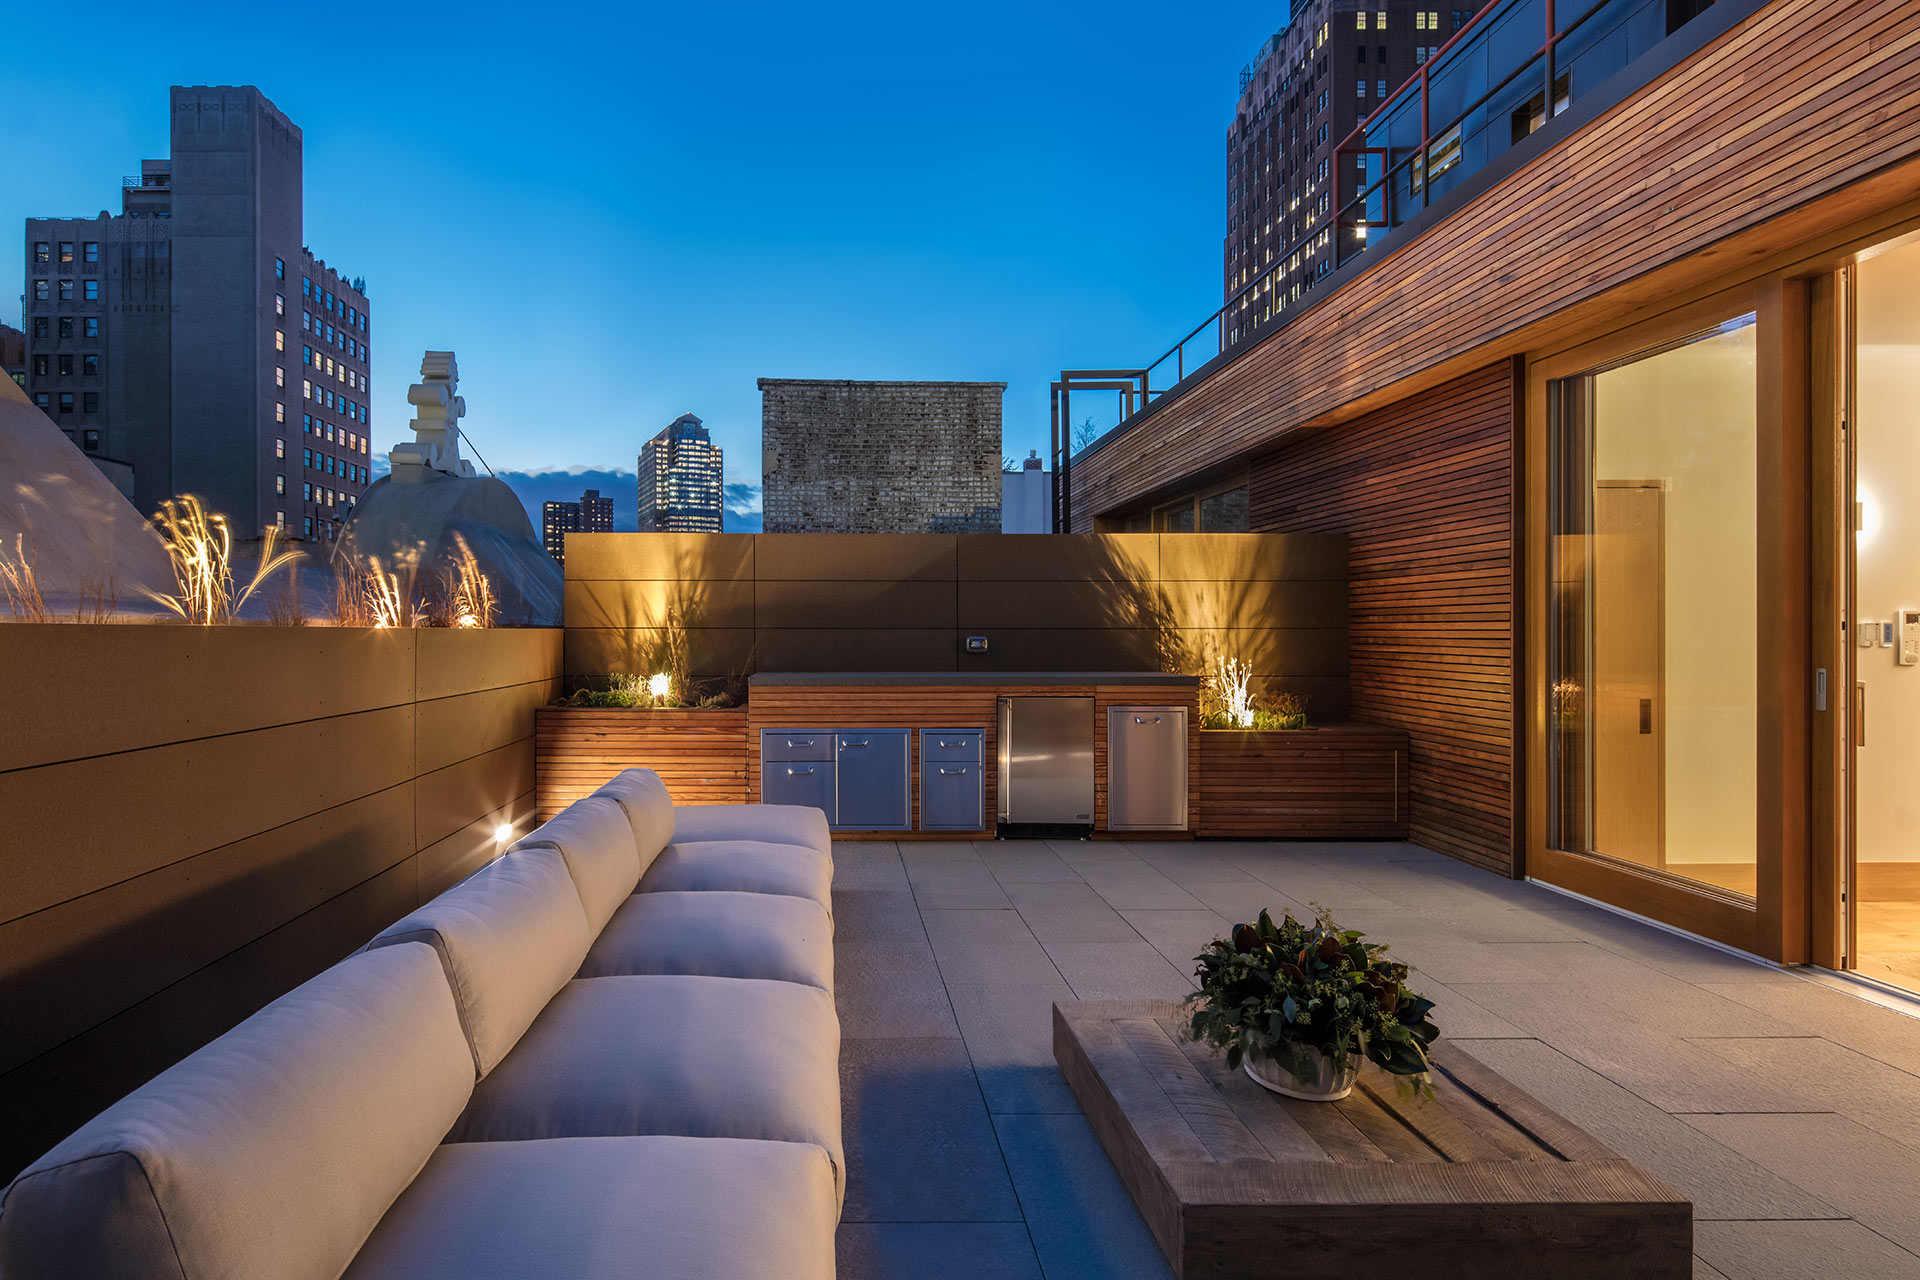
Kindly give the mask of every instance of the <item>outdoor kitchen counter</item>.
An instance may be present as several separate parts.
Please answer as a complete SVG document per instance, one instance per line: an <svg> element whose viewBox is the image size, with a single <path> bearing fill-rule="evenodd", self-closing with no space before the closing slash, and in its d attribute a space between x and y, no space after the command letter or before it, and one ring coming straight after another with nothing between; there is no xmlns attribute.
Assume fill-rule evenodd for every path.
<svg viewBox="0 0 1920 1280"><path fill-rule="evenodd" d="M801 673L763 672L749 678L750 688L896 686L993 687L1027 688L1068 686L1079 687L1144 686L1194 689L1200 684L1200 677L1152 672L901 672Z"/></svg>

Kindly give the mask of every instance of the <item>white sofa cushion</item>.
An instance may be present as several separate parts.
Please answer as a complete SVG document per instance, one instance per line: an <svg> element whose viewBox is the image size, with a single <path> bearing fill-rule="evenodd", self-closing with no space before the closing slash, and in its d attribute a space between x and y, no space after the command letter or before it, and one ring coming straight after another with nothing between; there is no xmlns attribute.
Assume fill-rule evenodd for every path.
<svg viewBox="0 0 1920 1280"><path fill-rule="evenodd" d="M824 1151L809 1144L654 1136L573 1138L538 1142L455 1144L440 1148L349 1269L345 1280L527 1280L533 1276L573 1279L660 1277L675 1280L834 1280L834 1232L837 1215L831 1165Z"/></svg>
<svg viewBox="0 0 1920 1280"><path fill-rule="evenodd" d="M577 801L517 843L515 847L550 846L560 849L581 898L590 935L597 935L615 911L635 890L642 868L626 812L617 800L597 795Z"/></svg>
<svg viewBox="0 0 1920 1280"><path fill-rule="evenodd" d="M675 808L667 788L655 771L642 768L630 768L616 775L594 793L596 797L608 798L620 805L629 822L643 871L673 837Z"/></svg>
<svg viewBox="0 0 1920 1280"><path fill-rule="evenodd" d="M440 963L429 947L409 944L351 957L282 997L101 1113L21 1174L0 1201L0 1272L10 1280L87 1277L241 1280L246 1277L334 1280L429 1158L470 1097L473 1064Z"/></svg>
<svg viewBox="0 0 1920 1280"><path fill-rule="evenodd" d="M616 975L687 974L799 982L833 992L833 930L831 920L816 901L785 895L724 891L701 892L651 892L631 895L597 938L577 976L583 978Z"/></svg>
<svg viewBox="0 0 1920 1280"><path fill-rule="evenodd" d="M831 834L823 811L810 806L740 804L704 806L675 806L672 843L687 843L739 840L781 844L798 844L831 856Z"/></svg>
<svg viewBox="0 0 1920 1280"><path fill-rule="evenodd" d="M369 946L375 948L406 942L427 942L440 954L470 1046L476 1077L485 1077L503 1058L584 960L590 941L582 902L560 851L547 845L512 850L381 933Z"/></svg>
<svg viewBox="0 0 1920 1280"><path fill-rule="evenodd" d="M509 1056L481 1083L447 1140L500 1142L566 1137L665 1134L815 1143L833 1156L837 1186L843 1179L838 1063L840 1036L832 998L815 987L786 982L680 975L600 977L574 981L557 995Z"/></svg>
<svg viewBox="0 0 1920 1280"><path fill-rule="evenodd" d="M639 881L639 892L723 890L787 895L810 899L831 912L832 863L830 856L804 846L750 841L727 840L668 845Z"/></svg>

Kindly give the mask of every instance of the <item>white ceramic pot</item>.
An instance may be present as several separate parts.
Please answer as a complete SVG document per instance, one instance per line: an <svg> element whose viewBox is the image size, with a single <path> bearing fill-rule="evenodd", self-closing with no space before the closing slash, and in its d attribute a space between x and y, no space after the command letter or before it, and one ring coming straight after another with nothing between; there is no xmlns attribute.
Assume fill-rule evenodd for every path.
<svg viewBox="0 0 1920 1280"><path fill-rule="evenodd" d="M1244 1056L1243 1065L1246 1074L1265 1089L1285 1096L1312 1101L1337 1101L1350 1095L1358 1073L1358 1057L1350 1055L1344 1064L1338 1064L1325 1053L1315 1047L1295 1045L1281 1051L1283 1058Z"/></svg>

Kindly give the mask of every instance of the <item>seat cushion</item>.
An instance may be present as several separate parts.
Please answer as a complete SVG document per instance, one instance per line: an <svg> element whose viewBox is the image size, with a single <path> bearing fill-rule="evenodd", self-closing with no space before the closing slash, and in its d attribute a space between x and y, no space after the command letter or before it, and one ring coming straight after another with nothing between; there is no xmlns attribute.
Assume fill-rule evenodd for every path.
<svg viewBox="0 0 1920 1280"><path fill-rule="evenodd" d="M262 1276L333 1280L430 1157L471 1096L473 1064L440 963L431 948L416 943L353 956L293 990L108 1108L23 1172L0 1199L0 1272L10 1280L109 1276L129 1280Z"/></svg>
<svg viewBox="0 0 1920 1280"><path fill-rule="evenodd" d="M688 891L732 891L777 894L807 898L831 912L832 863L829 856L804 846L724 839L720 841L668 845L640 881L639 892Z"/></svg>
<svg viewBox="0 0 1920 1280"><path fill-rule="evenodd" d="M470 1044L476 1077L484 1077L510 1050L557 991L567 983L583 961L590 943L582 901L560 851L546 845L513 850L379 934L369 945L371 949L410 941L429 943L440 955Z"/></svg>
<svg viewBox="0 0 1920 1280"><path fill-rule="evenodd" d="M598 977L571 982L551 1003L510 1055L481 1083L448 1141L516 1141L563 1137L663 1134L815 1143L832 1156L838 1187L843 1170L838 1062L839 1028L831 997L815 987L786 982L684 975Z"/></svg>
<svg viewBox="0 0 1920 1280"><path fill-rule="evenodd" d="M615 911L635 889L642 867L625 809L614 799L598 795L579 800L517 843L515 849L543 845L559 848L581 899L590 935L597 935Z"/></svg>
<svg viewBox="0 0 1920 1280"><path fill-rule="evenodd" d="M577 976L583 978L616 975L687 974L797 982L833 992L833 928L825 910L809 899L784 895L729 891L637 893L628 898L596 940Z"/></svg>
<svg viewBox="0 0 1920 1280"><path fill-rule="evenodd" d="M687 843L741 840L780 844L798 844L831 856L831 836L823 811L810 806L751 804L675 807L673 843Z"/></svg>
<svg viewBox="0 0 1920 1280"><path fill-rule="evenodd" d="M595 796L611 799L620 805L629 822L643 871L673 837L675 809L667 788L656 772L642 768L631 768L621 772L597 789Z"/></svg>
<svg viewBox="0 0 1920 1280"><path fill-rule="evenodd" d="M527 1280L531 1277L566 1277L570 1280L657 1277L679 1280L833 1280L836 1203L830 1161L820 1148L807 1144L655 1136L582 1138L522 1143L455 1144L440 1148L346 1272L346 1280Z"/></svg>

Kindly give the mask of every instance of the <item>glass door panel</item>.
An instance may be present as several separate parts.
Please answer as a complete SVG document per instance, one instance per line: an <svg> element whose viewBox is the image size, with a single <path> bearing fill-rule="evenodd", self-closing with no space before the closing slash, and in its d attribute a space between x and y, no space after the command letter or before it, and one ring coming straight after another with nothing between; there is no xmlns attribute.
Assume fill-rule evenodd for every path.
<svg viewBox="0 0 1920 1280"><path fill-rule="evenodd" d="M1745 315L1678 343L1550 384L1549 400L1549 526L1551 542L1547 661L1551 719L1548 748L1548 842L1555 849L1606 858L1751 898L1755 892L1757 695L1757 393L1754 315Z"/></svg>
<svg viewBox="0 0 1920 1280"><path fill-rule="evenodd" d="M1853 471L1854 475L1853 598L1853 807L1851 892L1855 942L1852 966L1866 976L1920 990L1920 787L1914 784L1920 765L1920 234L1868 251L1855 266Z"/></svg>

